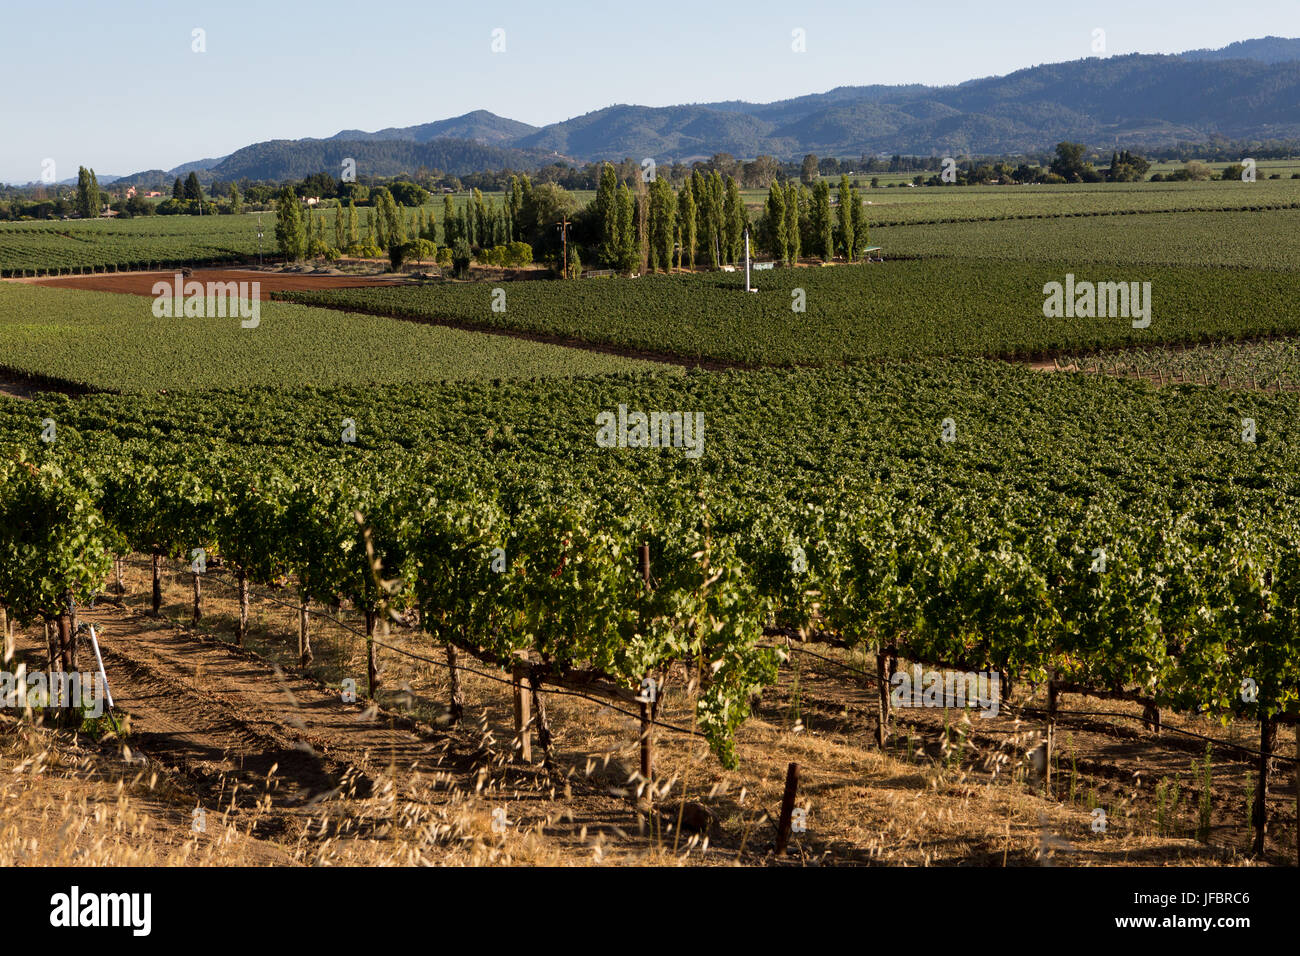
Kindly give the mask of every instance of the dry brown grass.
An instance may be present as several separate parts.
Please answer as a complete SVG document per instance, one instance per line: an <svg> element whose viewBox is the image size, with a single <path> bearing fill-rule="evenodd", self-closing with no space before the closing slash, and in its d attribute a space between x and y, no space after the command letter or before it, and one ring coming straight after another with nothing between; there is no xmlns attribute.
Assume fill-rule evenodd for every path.
<svg viewBox="0 0 1300 956"><path fill-rule="evenodd" d="M556 693L545 694L554 743L555 773L544 773L535 736L533 767L515 759L510 693L499 671L471 660L462 678L467 718L459 728L428 733L456 740L482 757L476 773L449 765L432 774L389 765L366 796L344 792L268 833L257 825L275 814L268 796L263 816L246 801L236 812L208 807L206 833L192 833L195 782L166 768L124 772L117 741L99 748L47 731L7 722L0 758L4 823L0 833L0 862L8 865L70 863L101 865L702 865L799 864L894 865L1243 865L1249 862L1230 846L1201 844L1154 820L1149 785L1116 786L1104 796L1109 812L1107 833L1094 833L1084 780L1075 800L1046 799L1026 756L1038 744L1038 728L1013 722L987 740L972 728L901 725L886 753L867 744L875 725L849 702L836 715L815 712L816 682L805 676L806 713L795 722L788 673L738 735L739 770L723 770L700 737L656 731L656 802L662 813L643 828L633 806L639 784L637 722L605 705ZM404 713L415 723L446 728L447 667L381 650L383 712ZM313 677L335 687L347 676L366 687L363 639L315 618ZM255 600L250 649L289 668L294 654L296 620L293 608ZM808 830L795 836L785 860L774 858L774 822L789 761L802 768L798 805L806 809ZM200 635L229 641L236 613L233 590L208 576ZM694 702L679 681L668 689L660 711L664 721L689 726ZM188 576L174 573L167 578L163 613L178 621L188 617ZM128 564L126 607L141 611L148 597L147 563L135 558ZM708 833L682 833L676 825L687 803L705 806L716 822ZM423 635L396 628L388 639L395 647L442 660ZM498 809L507 815L504 833L492 826ZM345 608L344 622L360 625Z"/></svg>

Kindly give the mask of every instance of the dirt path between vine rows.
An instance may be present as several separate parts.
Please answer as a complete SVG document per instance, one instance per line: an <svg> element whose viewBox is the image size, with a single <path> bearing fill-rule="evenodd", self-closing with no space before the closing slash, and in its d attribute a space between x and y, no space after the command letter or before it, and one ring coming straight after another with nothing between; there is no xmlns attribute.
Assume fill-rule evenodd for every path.
<svg viewBox="0 0 1300 956"><path fill-rule="evenodd" d="M550 784L541 767L512 765L468 729L438 730L358 703L344 703L340 693L304 676L283 670L222 641L201 637L169 621L152 619L113 605L100 605L81 616L96 628L116 710L129 715L128 747L141 766L171 770L184 780L211 822L233 806L226 820L241 831L282 844L326 837L360 840L376 837L385 849L394 845L405 851L413 844L438 858L425 833L460 841L490 834L493 806L509 803L511 824L545 819L546 855L590 854L574 820L623 815L616 800L597 794L580 794L566 802L567 822L545 811ZM81 670L94 665L81 659Z"/></svg>
<svg viewBox="0 0 1300 956"><path fill-rule="evenodd" d="M142 618L111 606L101 606L83 616L96 627L115 705L131 717L130 746L146 758L184 773L212 809L228 806L235 786L246 795L235 794L236 807L253 804L255 799L269 799L269 810L258 823L258 833L274 834L340 796L372 797L388 784L408 793L427 786L421 776L434 774L446 762L462 773L472 766L467 754L436 746L410 731L398 729L301 677L280 672L215 642L197 640L169 623Z"/></svg>

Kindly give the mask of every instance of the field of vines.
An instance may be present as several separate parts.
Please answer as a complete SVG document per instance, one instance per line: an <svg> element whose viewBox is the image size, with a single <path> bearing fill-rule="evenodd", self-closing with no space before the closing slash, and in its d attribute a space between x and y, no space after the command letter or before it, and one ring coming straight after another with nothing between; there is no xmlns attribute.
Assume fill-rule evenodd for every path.
<svg viewBox="0 0 1300 956"><path fill-rule="evenodd" d="M0 369L32 381L64 383L79 389L119 392L197 390L218 387L399 383L560 375L564 376L664 368L657 364L535 342L276 302L262 302L257 328L243 328L240 318L155 318L152 297L48 288L28 284L0 283Z"/></svg>
<svg viewBox="0 0 1300 956"><path fill-rule="evenodd" d="M997 363L966 362L484 384L301 390L278 396L259 391L0 402L0 596L20 621L59 613L70 589L83 604L102 583L113 553L219 554L257 585L294 576L303 601L345 597L364 610L418 605L430 637L504 666L524 651L545 674L595 673L630 689L676 662L696 670L702 690L695 719L724 765L733 762L732 737L748 713L751 692L774 680L778 654L760 640L770 627L827 630L854 648L898 647L900 655L1041 680L1047 674L1096 687L1139 689L1166 705L1214 716L1268 717L1294 707L1300 683L1300 400L1293 396L1038 373ZM595 441L597 415L620 407L703 414L704 454L691 459L678 448L603 448ZM654 588L642 586L636 551L649 544ZM365 553L367 538L384 568L382 589ZM339 439L344 417L356 423L355 443ZM1242 417L1256 421L1255 441L1242 441ZM1249 704L1238 692L1247 678L1259 687Z"/></svg>
<svg viewBox="0 0 1300 956"><path fill-rule="evenodd" d="M1103 374L1138 377L1161 384L1172 383L1196 383L1241 388L1300 389L1300 347L1293 338L1257 342L1221 343L1180 348L1122 349L1099 354L1061 355L1055 359L1056 368Z"/></svg>
<svg viewBox="0 0 1300 956"><path fill-rule="evenodd" d="M1234 338L1300 330L1300 317L1292 306L1300 292L1300 274L1219 268L1090 266L1065 260L1056 264L936 260L756 272L757 295L743 292L744 274L645 277L635 280L594 279L560 283L518 283L505 287L505 311L493 311L493 285L465 283L283 294L291 301L482 328L521 331L703 359L774 365L945 355L1024 357L1056 350ZM1047 282L1063 282L1068 272L1090 281L1152 282L1152 320L1148 328L1134 329L1129 318L1044 318L1042 289ZM796 290L803 290L805 311L794 312Z"/></svg>
<svg viewBox="0 0 1300 956"><path fill-rule="evenodd" d="M1165 213L1125 217L1097 216L1077 218L986 222L882 228L871 231L872 242L884 247L886 256L919 256L929 258L974 258L1004 261L1070 261L1129 266L1190 265L1214 265L1263 270L1300 271L1300 246L1293 240L1300 225L1300 208L1249 212Z"/></svg>
<svg viewBox="0 0 1300 956"><path fill-rule="evenodd" d="M0 277L42 274L63 274L86 271L123 271L186 264L215 264L257 257L257 215L246 214L237 216L152 216L121 220L115 219L14 222L0 222ZM268 254L275 252L274 213L263 213L263 251Z"/></svg>
<svg viewBox="0 0 1300 956"><path fill-rule="evenodd" d="M873 227L892 225L941 224L961 221L1094 216L1120 216L1127 221L1131 214L1228 210L1294 208L1300 201L1300 181L1261 179L1254 183L1235 182L1119 183L1051 185L922 187L866 190L864 198L870 202L868 220Z"/></svg>

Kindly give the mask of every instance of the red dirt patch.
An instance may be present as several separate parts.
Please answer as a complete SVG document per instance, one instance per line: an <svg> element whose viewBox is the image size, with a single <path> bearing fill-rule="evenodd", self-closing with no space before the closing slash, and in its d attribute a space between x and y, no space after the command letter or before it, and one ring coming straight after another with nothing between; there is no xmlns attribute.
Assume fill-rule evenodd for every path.
<svg viewBox="0 0 1300 956"><path fill-rule="evenodd" d="M260 299L267 300L273 292L322 290L400 284L403 279L356 276L299 274L240 269L215 269L194 269L186 281L215 282L260 282ZM152 296L154 284L159 281L172 281L178 270L125 273L104 273L25 280L36 284L84 290Z"/></svg>

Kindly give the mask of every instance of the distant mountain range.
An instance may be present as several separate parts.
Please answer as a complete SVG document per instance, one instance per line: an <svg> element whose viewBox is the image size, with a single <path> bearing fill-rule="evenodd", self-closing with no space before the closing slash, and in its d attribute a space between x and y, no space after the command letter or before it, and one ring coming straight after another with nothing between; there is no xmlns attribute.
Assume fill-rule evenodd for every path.
<svg viewBox="0 0 1300 956"><path fill-rule="evenodd" d="M277 140L250 145L225 157L188 163L171 171L149 170L119 180L143 185L197 172L201 180L286 180L325 170L338 176L343 160L351 157L363 175L391 176L425 167L454 175L500 168L528 169L549 163L652 158L658 162L689 161L725 151L740 159L767 153L785 161L811 154L852 158L865 154L1006 155L1049 150L1066 138L1096 147L1152 148L1189 140L1300 138L1300 39L1269 37L1175 55L1129 55L1044 65L946 87L917 85L842 87L826 92L765 104L737 101L658 107L616 105L540 128L480 110L434 123L376 131L344 130L327 139Z"/></svg>

